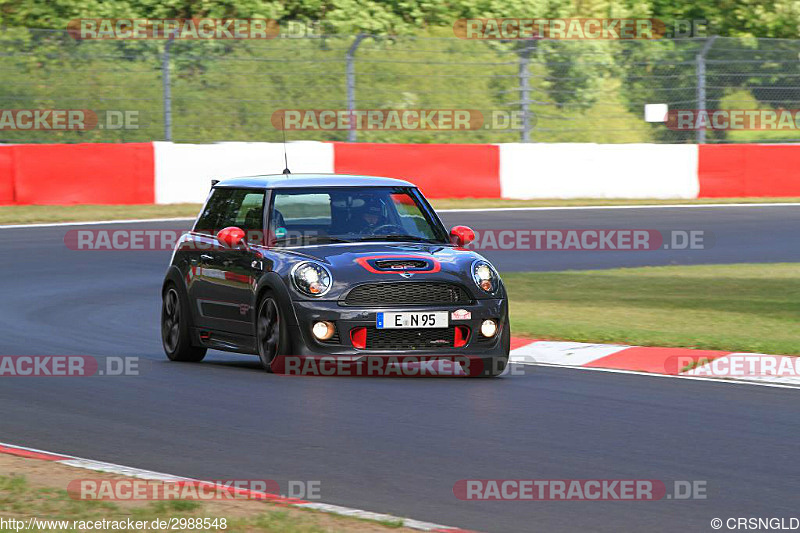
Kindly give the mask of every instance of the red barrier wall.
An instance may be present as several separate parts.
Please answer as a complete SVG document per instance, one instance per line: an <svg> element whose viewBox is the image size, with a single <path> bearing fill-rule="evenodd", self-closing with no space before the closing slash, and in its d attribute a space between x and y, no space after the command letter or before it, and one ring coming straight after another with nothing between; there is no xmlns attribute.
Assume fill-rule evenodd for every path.
<svg viewBox="0 0 800 533"><path fill-rule="evenodd" d="M699 145L699 155L698 172L700 188L699 197L779 197L800 196L800 145L746 145Z"/></svg>
<svg viewBox="0 0 800 533"><path fill-rule="evenodd" d="M14 187L13 164L13 146L0 146L0 205L14 204Z"/></svg>
<svg viewBox="0 0 800 533"><path fill-rule="evenodd" d="M13 149L13 172L16 204L147 204L155 202L154 183L154 151L152 143L103 144L98 143L86 144L47 145L16 145L7 147Z"/></svg>
<svg viewBox="0 0 800 533"><path fill-rule="evenodd" d="M499 148L495 145L424 144L334 143L334 168L336 173L362 174L391 177L408 180L418 186L428 198L478 197L500 197L499 165Z"/></svg>
<svg viewBox="0 0 800 533"><path fill-rule="evenodd" d="M0 204L146 204L155 202L155 171L153 143L97 144L0 146ZM496 145L470 145L334 143L334 168L336 172L386 176L407 179L417 185L431 198L455 197L500 197L500 148ZM700 145L698 159L699 197L800 197L800 145L755 145Z"/></svg>

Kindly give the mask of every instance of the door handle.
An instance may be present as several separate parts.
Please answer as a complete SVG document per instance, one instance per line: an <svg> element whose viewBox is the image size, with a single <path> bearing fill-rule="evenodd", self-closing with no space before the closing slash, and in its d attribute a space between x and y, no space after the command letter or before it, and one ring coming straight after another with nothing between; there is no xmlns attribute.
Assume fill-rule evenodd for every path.
<svg viewBox="0 0 800 533"><path fill-rule="evenodd" d="M206 254L201 254L200 257L201 260L206 261L211 261L213 260L213 256Z"/></svg>

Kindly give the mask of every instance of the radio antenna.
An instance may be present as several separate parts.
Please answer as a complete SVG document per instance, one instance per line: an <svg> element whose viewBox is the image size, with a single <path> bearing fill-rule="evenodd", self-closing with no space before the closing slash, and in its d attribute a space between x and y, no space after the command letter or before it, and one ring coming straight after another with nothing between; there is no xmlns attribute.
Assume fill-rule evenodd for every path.
<svg viewBox="0 0 800 533"><path fill-rule="evenodd" d="M283 143L283 147L285 163L285 167L282 173L287 176L291 174L291 173L288 167L288 159L286 145L286 133L284 120L283 116L281 120L282 125Z"/></svg>

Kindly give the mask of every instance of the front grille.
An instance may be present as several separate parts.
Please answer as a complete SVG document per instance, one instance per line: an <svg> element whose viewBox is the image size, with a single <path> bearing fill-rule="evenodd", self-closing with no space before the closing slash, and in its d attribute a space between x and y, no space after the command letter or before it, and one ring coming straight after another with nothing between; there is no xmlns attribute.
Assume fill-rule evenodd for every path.
<svg viewBox="0 0 800 533"><path fill-rule="evenodd" d="M454 344L455 332L455 327L451 326L447 328L397 329L387 329L367 328L366 349L371 350L428 350L440 348L452 348Z"/></svg>
<svg viewBox="0 0 800 533"><path fill-rule="evenodd" d="M470 297L462 287L454 284L430 282L395 282L393 283L365 284L357 287L350 291L345 300L347 305L368 305L372 306L391 305L418 305L441 304L458 304L470 302Z"/></svg>
<svg viewBox="0 0 800 533"><path fill-rule="evenodd" d="M375 261L376 267L380 269L389 270L416 269L424 269L428 267L429 263L423 260L403 259L396 260L379 260Z"/></svg>

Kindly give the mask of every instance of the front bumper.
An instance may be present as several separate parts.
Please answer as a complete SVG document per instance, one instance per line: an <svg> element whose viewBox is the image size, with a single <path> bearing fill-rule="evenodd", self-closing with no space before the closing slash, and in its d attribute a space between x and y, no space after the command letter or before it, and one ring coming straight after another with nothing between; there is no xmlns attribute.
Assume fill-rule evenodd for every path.
<svg viewBox="0 0 800 533"><path fill-rule="evenodd" d="M510 334L508 323L508 307L506 299L480 299L471 304L451 305L417 306L413 307L405 306L370 308L347 306L335 301L318 301L296 300L292 302L298 325L290 327L290 354L300 356L334 356L338 359L355 361L378 357L389 360L398 356L412 356L419 359L451 359L455 357L478 359L508 358ZM447 311L450 315L449 325L454 326L466 326L470 332L466 344L460 347L436 345L426 346L415 346L413 350L383 350L355 348L350 338L350 330L361 327L375 328L378 312L390 312L395 311ZM321 342L310 333L313 323L320 320L332 321L336 326L339 342ZM492 338L486 339L479 334L481 321L490 318L498 321L498 331ZM452 312L461 309L469 311L472 317L465 320L452 320Z"/></svg>

